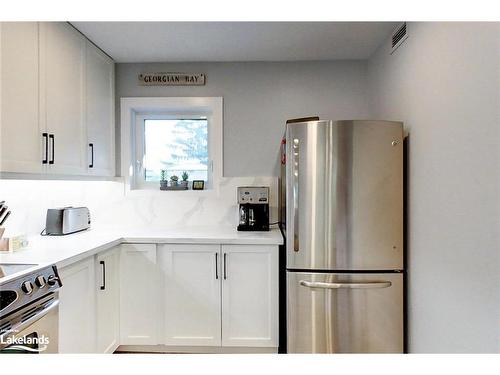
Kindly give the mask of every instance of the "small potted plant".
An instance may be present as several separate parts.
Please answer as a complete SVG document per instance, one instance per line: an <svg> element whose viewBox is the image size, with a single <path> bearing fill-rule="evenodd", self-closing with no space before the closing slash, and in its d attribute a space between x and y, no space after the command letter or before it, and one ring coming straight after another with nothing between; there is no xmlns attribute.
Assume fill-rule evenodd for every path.
<svg viewBox="0 0 500 375"><path fill-rule="evenodd" d="M188 186L188 178L189 176L187 172L185 171L184 171L181 176L182 177L181 186L185 188L189 187Z"/></svg>
<svg viewBox="0 0 500 375"><path fill-rule="evenodd" d="M178 186L178 176L174 175L173 174L170 178L170 185L173 187Z"/></svg>
<svg viewBox="0 0 500 375"><path fill-rule="evenodd" d="M160 179L160 190L165 190L167 189L168 183L166 176L166 170L161 170Z"/></svg>

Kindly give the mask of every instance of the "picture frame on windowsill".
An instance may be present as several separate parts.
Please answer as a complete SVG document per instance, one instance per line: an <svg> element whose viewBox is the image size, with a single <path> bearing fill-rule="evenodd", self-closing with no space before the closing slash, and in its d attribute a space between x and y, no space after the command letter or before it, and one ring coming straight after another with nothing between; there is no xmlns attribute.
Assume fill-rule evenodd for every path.
<svg viewBox="0 0 500 375"><path fill-rule="evenodd" d="M192 183L192 190L204 190L205 182L204 180L193 180Z"/></svg>

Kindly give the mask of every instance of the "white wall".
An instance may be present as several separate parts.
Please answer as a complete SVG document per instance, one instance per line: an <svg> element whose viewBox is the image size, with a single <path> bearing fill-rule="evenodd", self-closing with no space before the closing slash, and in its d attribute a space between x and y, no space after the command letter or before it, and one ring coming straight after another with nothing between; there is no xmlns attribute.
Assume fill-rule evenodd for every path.
<svg viewBox="0 0 500 375"><path fill-rule="evenodd" d="M219 195L209 194L157 192L126 196L122 182L85 181L30 181L0 180L0 200L6 200L13 212L9 220L7 234L21 232L31 234L38 234L44 228L46 208L70 205L84 205L90 207L95 227L147 225L151 226L236 225L236 186L263 185L271 187L271 222L276 221L277 180L271 176L279 174L277 168L279 145L284 129L284 121L289 118L317 114L324 118L363 118L367 116L366 75L366 63L358 61L338 62L250 63L135 64L118 64L116 68L117 122L117 149L119 153L120 130L119 97L133 96L224 96L224 156L225 176L244 176L223 178ZM202 87L143 87L136 84L139 72L169 71L200 72L207 74L207 85Z"/></svg>
<svg viewBox="0 0 500 375"><path fill-rule="evenodd" d="M500 352L500 286L499 199L500 151L499 147L500 109L500 24L424 23L411 23L408 27L409 38L393 55L389 55L389 40L382 46L369 61L368 74L372 114L377 118L404 121L410 135L409 174L409 340L410 352Z"/></svg>
<svg viewBox="0 0 500 375"><path fill-rule="evenodd" d="M112 181L14 180L0 180L0 201L4 199L12 212L7 223L6 236L23 233L30 235L38 235L45 226L46 209L51 208L69 206L86 206L90 209L93 228L118 230L122 228L147 227L168 229L193 226L226 226L237 228L237 211L236 190L238 186L270 186L270 222L277 222L277 178L269 177L241 177L239 178L225 178L221 180L219 194L213 191L198 192L194 191L179 192L163 191L152 191L138 192L132 195L125 195L124 182Z"/></svg>
<svg viewBox="0 0 500 375"><path fill-rule="evenodd" d="M123 97L166 96L223 96L224 103L224 176L279 176L278 164L279 144L284 131L285 121L290 118L317 115L326 119L353 119L366 118L368 113L366 89L366 63L361 61L329 61L331 62L221 63L146 64L117 64L116 69L117 123L117 136L119 141L120 129L119 99ZM139 86L137 76L142 72L197 72L206 74L206 85L191 87L151 87Z"/></svg>

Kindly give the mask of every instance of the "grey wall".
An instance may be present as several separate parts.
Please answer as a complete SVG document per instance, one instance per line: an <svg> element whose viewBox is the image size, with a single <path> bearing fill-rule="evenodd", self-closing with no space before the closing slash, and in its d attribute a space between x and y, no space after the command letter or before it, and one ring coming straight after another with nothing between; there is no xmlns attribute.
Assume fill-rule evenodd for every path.
<svg viewBox="0 0 500 375"><path fill-rule="evenodd" d="M409 343L411 352L500 352L500 301L499 176L500 164L499 135L500 120L499 77L500 73L499 38L499 24L410 23L408 27L410 37L393 55L389 55L388 40L369 61L273 63L122 64L118 64L116 69L117 123L119 127L119 98L129 96L224 96L224 174L230 176L277 175L278 144L287 118L317 114L323 118L374 118L404 121L410 135L409 204ZM137 85L137 74L147 71L168 71L201 72L207 74L207 85L203 87L141 87Z"/></svg>
<svg viewBox="0 0 500 375"><path fill-rule="evenodd" d="M413 23L408 26L409 38L393 55L389 55L389 42L385 43L370 60L368 66L371 107L374 117L395 120L403 120L410 135L409 206L409 315L410 351L415 352L500 352L500 260L499 231L500 187L499 182L500 74L500 24Z"/></svg>
<svg viewBox="0 0 500 375"><path fill-rule="evenodd" d="M116 69L117 125L117 149L119 150L120 119L119 115L119 101L120 97L169 96L222 96L224 100L224 176L278 176L277 163L280 143L286 119L314 115L327 119L352 119L367 118L368 106L366 91L366 62L356 61L340 61L338 62L230 63L134 64L117 64ZM205 73L207 77L206 85L201 87L145 87L137 85L137 75L142 72L165 72L163 71Z"/></svg>

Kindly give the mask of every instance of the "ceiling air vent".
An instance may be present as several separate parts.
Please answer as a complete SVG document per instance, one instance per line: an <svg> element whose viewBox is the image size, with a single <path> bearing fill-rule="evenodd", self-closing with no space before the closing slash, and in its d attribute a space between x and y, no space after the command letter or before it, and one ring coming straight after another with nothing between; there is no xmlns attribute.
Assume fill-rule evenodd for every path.
<svg viewBox="0 0 500 375"><path fill-rule="evenodd" d="M399 25L393 33L391 39L391 54L406 40L408 36L407 31L407 25L405 21L403 24Z"/></svg>

